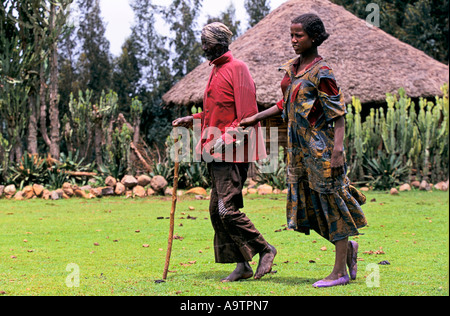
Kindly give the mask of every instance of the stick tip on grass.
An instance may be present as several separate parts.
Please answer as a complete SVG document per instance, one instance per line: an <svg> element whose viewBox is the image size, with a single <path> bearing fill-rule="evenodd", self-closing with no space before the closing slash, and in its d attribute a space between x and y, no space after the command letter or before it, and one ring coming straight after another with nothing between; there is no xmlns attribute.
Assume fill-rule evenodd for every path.
<svg viewBox="0 0 450 316"><path fill-rule="evenodd" d="M166 281L161 279L159 280L155 280L155 283L158 284L165 283Z"/></svg>

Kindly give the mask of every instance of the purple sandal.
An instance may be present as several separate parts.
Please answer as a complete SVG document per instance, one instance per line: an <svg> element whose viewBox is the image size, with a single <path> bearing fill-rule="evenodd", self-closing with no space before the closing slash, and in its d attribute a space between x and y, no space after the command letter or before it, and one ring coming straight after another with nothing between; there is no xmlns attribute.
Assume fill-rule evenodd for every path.
<svg viewBox="0 0 450 316"><path fill-rule="evenodd" d="M335 287L333 286L347 285L349 282L349 276L347 275L344 276L336 280L321 280L313 284L313 287L318 288Z"/></svg>

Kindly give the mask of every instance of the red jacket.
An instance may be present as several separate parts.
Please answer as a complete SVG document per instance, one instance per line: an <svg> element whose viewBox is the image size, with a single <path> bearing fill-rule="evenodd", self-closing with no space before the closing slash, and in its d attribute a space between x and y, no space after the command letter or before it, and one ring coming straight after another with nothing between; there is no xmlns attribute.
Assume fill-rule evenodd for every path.
<svg viewBox="0 0 450 316"><path fill-rule="evenodd" d="M246 64L240 60L234 59L230 51L210 63L210 65L214 65L204 94L203 105L203 112L194 115L194 119L201 120L201 132L202 138L197 147L197 153L203 152L203 159L209 162L205 157L205 151L207 155L210 149L216 142L221 137L225 144L233 148L233 156L230 158L230 151L226 154L215 153L213 156L216 161L220 160L230 162L250 162L262 159L267 156L263 137L259 122L254 128L247 128L244 132L243 128L238 128L240 121L257 113L258 111L256 100L256 87ZM244 138L242 131L247 134Z"/></svg>

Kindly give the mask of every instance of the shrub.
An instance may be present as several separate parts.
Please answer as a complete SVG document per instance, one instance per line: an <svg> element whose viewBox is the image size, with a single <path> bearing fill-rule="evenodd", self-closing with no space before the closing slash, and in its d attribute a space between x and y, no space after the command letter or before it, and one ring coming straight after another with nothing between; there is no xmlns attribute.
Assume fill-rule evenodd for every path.
<svg viewBox="0 0 450 316"><path fill-rule="evenodd" d="M366 169L368 175L364 176L368 179L368 185L373 187L376 190L386 190L401 184L407 179L410 168L410 166L404 165L401 156L394 154L390 155L384 152L378 151L378 157L370 159L365 158L366 162L364 166Z"/></svg>
<svg viewBox="0 0 450 316"><path fill-rule="evenodd" d="M47 168L46 159L29 153L25 152L20 161L20 162L10 167L9 177L7 181L8 183L12 183L21 188L27 185L36 183L38 184L42 184L46 182L46 174Z"/></svg>
<svg viewBox="0 0 450 316"><path fill-rule="evenodd" d="M286 164L284 160L284 149L281 145L279 148L278 161L276 169L269 173L263 171L262 169L265 164L270 163L269 158L264 160L259 163L254 163L257 169L256 182L259 184L268 184L274 188L278 189L283 190L287 188L286 170Z"/></svg>
<svg viewBox="0 0 450 316"><path fill-rule="evenodd" d="M362 123L361 114L361 104L358 98L353 97L352 104L347 105L348 113L346 119L346 140L345 140L350 179L354 182L361 182L374 181L365 175L366 171L374 172L374 166L365 170L363 166L369 161L373 162L377 159L379 165L386 163L393 156L405 166L409 166L408 174L433 182L447 179L449 172L449 111L448 87L446 83L441 89L443 93L443 98L437 96L434 103L423 98L419 100L418 106L408 97L403 89L398 90L398 95L386 94L387 108L386 112L382 107L375 109L371 109L369 116ZM378 153L381 149L383 154Z"/></svg>

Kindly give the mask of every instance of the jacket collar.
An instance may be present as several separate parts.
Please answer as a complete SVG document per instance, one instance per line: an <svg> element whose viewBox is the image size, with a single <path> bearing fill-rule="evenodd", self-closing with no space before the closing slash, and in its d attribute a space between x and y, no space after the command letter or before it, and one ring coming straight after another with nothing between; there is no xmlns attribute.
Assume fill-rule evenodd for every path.
<svg viewBox="0 0 450 316"><path fill-rule="evenodd" d="M211 65L219 66L227 63L232 61L233 60L233 56L230 50L224 54L216 59L210 62L210 66Z"/></svg>
<svg viewBox="0 0 450 316"><path fill-rule="evenodd" d="M320 56L318 56L308 65L302 73L297 73L299 74L295 75L295 70L300 62L301 57L297 57L288 61L280 67L279 66L279 71L284 70L288 73L290 77L300 77L307 72L317 63L324 59Z"/></svg>

